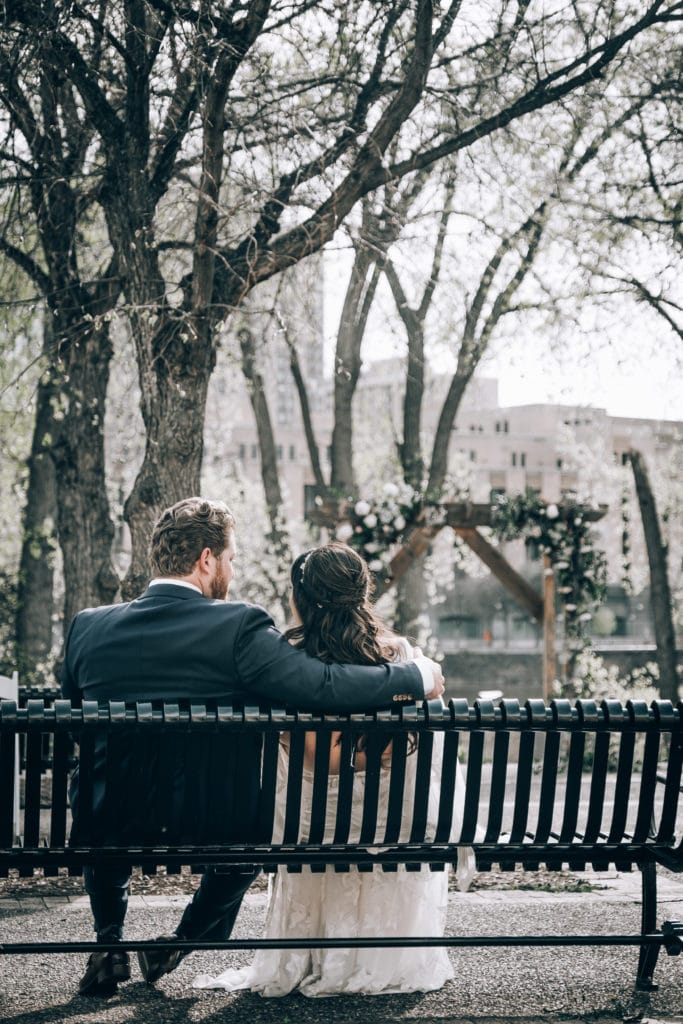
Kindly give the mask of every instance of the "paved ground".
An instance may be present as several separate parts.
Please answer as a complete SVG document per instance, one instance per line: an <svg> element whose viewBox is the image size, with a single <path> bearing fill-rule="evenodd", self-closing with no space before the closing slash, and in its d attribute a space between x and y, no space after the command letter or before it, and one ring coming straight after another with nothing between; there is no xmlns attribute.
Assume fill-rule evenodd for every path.
<svg viewBox="0 0 683 1024"><path fill-rule="evenodd" d="M452 951L457 978L437 993L406 996L358 997L312 1000L295 995L272 1001L246 993L201 992L191 987L193 976L201 971L216 972L227 962L224 953L196 953L154 989L143 984L135 961L132 978L111 1001L80 998L73 994L85 961L84 955L0 956L0 1021L8 1024L176 1024L187 1021L214 1024L345 1024L371 1020L373 1024L419 1021L423 1024L490 1024L504 1020L525 1024L541 1021L664 1024L683 1024L683 959L661 954L657 970L659 990L649 996L633 995L637 951L631 947L560 949L480 949ZM600 890L577 894L485 889L466 894L452 893L448 928L456 933L633 932L639 925L639 876L605 873L587 876ZM91 939L88 901L82 896L43 898L25 896L0 899L0 937L6 941L28 941L39 936ZM132 898L127 931L129 938L147 938L173 929L187 897L140 896ZM660 881L660 919L683 919L683 883L671 874ZM235 935L257 934L264 913L265 893L250 894L241 913ZM247 963L251 953L232 953L230 963Z"/></svg>

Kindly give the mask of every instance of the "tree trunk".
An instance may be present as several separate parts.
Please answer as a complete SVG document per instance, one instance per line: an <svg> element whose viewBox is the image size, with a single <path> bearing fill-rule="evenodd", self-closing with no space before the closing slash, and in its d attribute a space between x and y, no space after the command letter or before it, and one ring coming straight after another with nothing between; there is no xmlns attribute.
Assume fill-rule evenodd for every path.
<svg viewBox="0 0 683 1024"><path fill-rule="evenodd" d="M115 527L110 517L106 486L104 446L104 419L106 396L112 350L108 324L72 324L68 344L60 349L60 362L64 374L60 388L65 407L63 419L59 420L53 452L57 489L57 529L64 562L64 629L81 608L111 603L115 598L120 583L111 563L111 549Z"/></svg>
<svg viewBox="0 0 683 1024"><path fill-rule="evenodd" d="M361 345L370 309L380 275L374 254L361 244L357 250L351 276L345 297L336 344L334 376L334 422L331 447L331 490L336 496L347 497L355 494L356 488L353 464L353 400L361 368Z"/></svg>
<svg viewBox="0 0 683 1024"><path fill-rule="evenodd" d="M414 560L405 574L399 578L397 585L397 600L394 626L397 632L423 646L431 633L431 626L428 613L428 602L425 578L425 566L424 557Z"/></svg>
<svg viewBox="0 0 683 1024"><path fill-rule="evenodd" d="M429 495L441 495L448 470L448 458L450 438L456 416L464 393L475 367L464 374L458 372L453 376L447 396L444 402L438 422L433 445L431 463L427 491Z"/></svg>
<svg viewBox="0 0 683 1024"><path fill-rule="evenodd" d="M651 584L651 603L656 643L656 656L659 669L659 685L662 698L671 700L675 704L679 699L679 680L676 662L676 644L673 623L671 596L667 570L666 549L662 539L655 501L644 460L640 452L630 451L629 456L633 472L647 549Z"/></svg>
<svg viewBox="0 0 683 1024"><path fill-rule="evenodd" d="M263 377L257 365L254 340L250 329L241 328L238 333L242 354L242 365L256 422L261 456L261 472L270 526L268 540L275 558L276 574L272 582L274 599L280 602L285 618L289 615L288 594L283 591L277 582L282 575L287 576L291 562L291 550L285 522L277 459L277 453Z"/></svg>
<svg viewBox="0 0 683 1024"><path fill-rule="evenodd" d="M208 384L215 360L215 351L210 343L196 343L190 324L183 318L174 318L168 315L153 340L153 370L144 357L145 344L138 342L138 354L142 392L141 407L146 430L146 445L142 466L124 506L124 516L131 533L131 562L122 587L123 600L131 600L144 589L150 578L148 548L154 524L163 509L184 498L199 494L203 451L203 434Z"/></svg>
<svg viewBox="0 0 683 1024"><path fill-rule="evenodd" d="M54 402L58 393L51 373L46 373L39 384L36 397L36 414L31 452L27 462L28 480L26 503L23 516L23 537L18 582L16 625L16 663L22 685L41 685L52 681L48 675L48 662L52 650L54 599L54 559L57 542L56 533L57 505L55 467L50 453L57 424L54 419ZM49 350L48 339L46 335L44 349Z"/></svg>

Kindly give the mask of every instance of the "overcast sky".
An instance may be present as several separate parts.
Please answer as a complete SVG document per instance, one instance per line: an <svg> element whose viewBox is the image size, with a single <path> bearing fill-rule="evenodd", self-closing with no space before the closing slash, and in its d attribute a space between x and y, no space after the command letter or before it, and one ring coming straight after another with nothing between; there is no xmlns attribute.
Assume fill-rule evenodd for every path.
<svg viewBox="0 0 683 1024"><path fill-rule="evenodd" d="M592 325L589 312L582 337L569 333L565 339L553 342L541 334L531 334L512 341L494 341L478 372L481 376L497 378L499 385L499 401L502 406L545 403L589 405L606 409L610 415L654 419L683 420L683 345L655 314L634 304L619 325L602 312ZM330 261L325 276L324 328L330 369L346 278L336 261ZM392 326L387 317L372 322L363 350L363 362L395 355L405 356L405 341L401 325ZM452 371L454 360L446 355L438 361L439 368Z"/></svg>

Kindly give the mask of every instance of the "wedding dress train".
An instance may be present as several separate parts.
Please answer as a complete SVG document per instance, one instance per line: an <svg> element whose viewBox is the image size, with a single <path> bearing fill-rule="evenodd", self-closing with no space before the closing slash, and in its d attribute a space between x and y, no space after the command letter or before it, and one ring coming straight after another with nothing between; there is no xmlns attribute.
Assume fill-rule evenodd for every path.
<svg viewBox="0 0 683 1024"><path fill-rule="evenodd" d="M418 871L409 871L401 864L394 873L377 866L370 872L361 872L353 865L348 872L336 872L332 866L316 874L306 867L298 874L280 867L270 879L268 908L263 937L327 937L443 936L448 900L448 870L431 872L426 864ZM194 987L231 990L249 989L266 997L283 996L295 989L305 996L314 997L361 993L371 995L437 990L454 975L445 947L411 948L389 948L258 950L250 966L242 969L229 969L217 976L201 975L194 980ZM444 733L435 733L432 758L427 835L433 835L437 816ZM276 814L274 843L283 832L288 759L287 750L279 748ZM360 835L365 772L355 773L350 842ZM455 875L459 888L466 891L476 870L472 849L460 849ZM313 774L305 771L302 790L300 836L306 837L309 829ZM417 757L414 753L406 759L405 820L409 823L414 791ZM390 768L382 768L376 836L381 837L386 819ZM330 838L334 830L338 776L329 775L327 818ZM461 824L463 779L458 769L453 834L457 836Z"/></svg>

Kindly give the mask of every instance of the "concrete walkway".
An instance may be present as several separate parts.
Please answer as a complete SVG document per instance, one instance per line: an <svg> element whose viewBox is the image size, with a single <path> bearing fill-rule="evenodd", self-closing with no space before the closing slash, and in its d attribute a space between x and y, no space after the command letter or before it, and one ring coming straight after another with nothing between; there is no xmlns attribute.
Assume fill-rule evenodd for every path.
<svg viewBox="0 0 683 1024"><path fill-rule="evenodd" d="M197 972L216 973L226 965L248 963L252 953L195 953L155 988L144 985L133 955L133 976L111 1000L86 999L73 994L85 963L85 955L0 956L0 1020L5 1024L175 1024L188 1021L209 1024L347 1024L371 1020L373 1024L419 1021L423 1024L488 1024L504 1020L527 1024L542 1021L662 1024L683 1024L683 957L674 958L661 951L656 976L660 989L650 995L633 994L638 949L630 947L515 948L451 950L457 978L438 992L403 996L357 997L312 1000L296 995L270 1001L247 993L228 993L194 990L190 983ZM639 919L639 874L602 873L585 875L599 890L583 893L480 889L468 894L451 894L448 929L458 934L635 932ZM0 937L5 941L92 937L88 902L84 896L42 897L0 898ZM132 898L127 923L128 938L148 938L173 930L187 897L140 896ZM663 874L660 880L658 919L683 920L683 885L679 877ZM266 893L255 891L246 898L234 936L258 934L265 909Z"/></svg>

